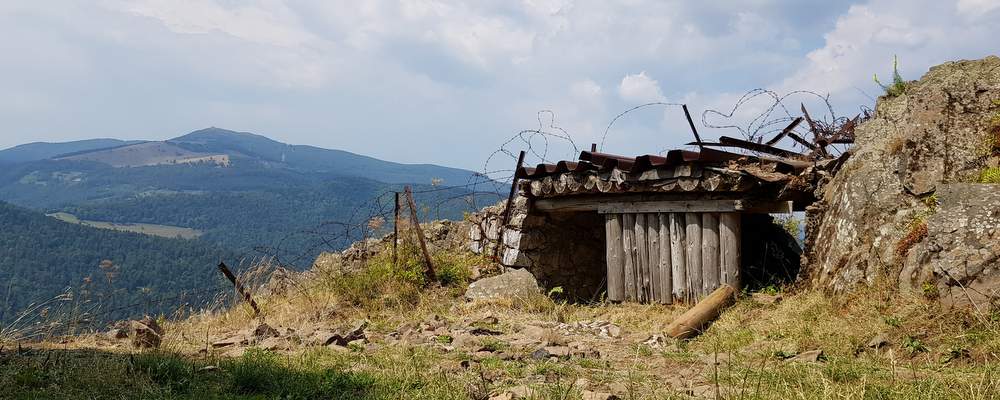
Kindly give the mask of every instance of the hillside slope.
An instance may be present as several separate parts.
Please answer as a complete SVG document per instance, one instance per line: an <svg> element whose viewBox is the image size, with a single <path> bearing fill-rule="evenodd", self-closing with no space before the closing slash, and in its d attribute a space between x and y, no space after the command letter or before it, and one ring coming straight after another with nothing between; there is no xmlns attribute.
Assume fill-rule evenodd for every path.
<svg viewBox="0 0 1000 400"><path fill-rule="evenodd" d="M86 140L58 143L52 143L38 142L25 144L2 150L0 150L0 163L16 163L43 160L53 158L61 155L85 151L90 151L98 149L103 149L139 143L142 141L127 141L115 139L90 139Z"/></svg>
<svg viewBox="0 0 1000 400"><path fill-rule="evenodd" d="M195 307L216 293L220 277L214 266L221 260L236 261L234 254L217 246L198 241L160 238L138 234L98 229L62 222L39 213L0 202L0 300L0 323L9 322L32 303L45 301L67 291L73 294L72 299L53 306L53 314L56 309L77 308L79 312L92 309L98 320L109 320L131 316L136 310L122 307L136 303L144 304L143 311L153 313L175 311L161 307L151 300L189 293L188 302ZM100 267L104 260L110 261L114 266Z"/></svg>
<svg viewBox="0 0 1000 400"><path fill-rule="evenodd" d="M475 174L470 171L427 164L403 164L385 161L341 150L333 150L310 146L285 144L266 137L245 132L237 132L213 127L197 131L168 141L190 150L202 153L221 153L236 157L243 156L304 171L309 171L341 176L360 176L387 183L406 183L429 184L434 180L439 180L446 186L457 186L467 184Z"/></svg>

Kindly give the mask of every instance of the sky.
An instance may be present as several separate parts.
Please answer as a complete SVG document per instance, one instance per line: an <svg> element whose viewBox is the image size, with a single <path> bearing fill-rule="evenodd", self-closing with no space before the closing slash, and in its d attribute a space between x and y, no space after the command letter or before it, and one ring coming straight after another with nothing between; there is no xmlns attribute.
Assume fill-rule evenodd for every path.
<svg viewBox="0 0 1000 400"><path fill-rule="evenodd" d="M602 151L634 155L681 147L692 138L678 103L687 103L703 137L739 136L739 130L720 126L745 126L772 104L762 95L733 109L743 94L760 87L784 96L787 107L804 103L816 114L823 114L823 102L809 91L828 98L837 116L852 116L881 93L872 75L888 80L895 55L904 78L917 79L930 67L951 60L981 58L998 52L1000 0L875 0L855 2L786 0L713 1L627 0L326 1L228 0L4 0L0 8L0 149L33 141L63 141L99 137L164 140L209 126L258 133L283 142L341 149L397 162L442 164L480 171L513 167L508 155L489 158L499 148L515 151L528 147L518 140L504 144L523 130L537 129L572 138L572 143L554 136L534 136L528 163L576 158L575 151L603 141ZM665 104L637 109L609 125L618 113L650 101Z"/></svg>

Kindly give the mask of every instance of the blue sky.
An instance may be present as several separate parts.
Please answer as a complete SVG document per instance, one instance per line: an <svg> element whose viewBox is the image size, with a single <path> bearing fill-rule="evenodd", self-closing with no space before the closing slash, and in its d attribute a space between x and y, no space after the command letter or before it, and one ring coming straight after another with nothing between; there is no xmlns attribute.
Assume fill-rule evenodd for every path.
<svg viewBox="0 0 1000 400"><path fill-rule="evenodd" d="M647 102L688 103L699 122L705 109L729 110L748 89L767 88L782 93L808 89L829 96L839 115L852 115L880 92L871 75L890 76L893 55L898 55L903 76L915 80L931 66L950 60L980 58L998 52L1000 0L913 1L879 0L856 2L779 0L721 1L576 1L570 0L386 1L166 0L46 1L10 0L0 3L0 149L31 141L61 141L97 137L132 139L166 139L209 126L255 132L285 142L343 149L394 161L425 162L482 170L487 156L518 131L537 127L540 110L552 110L558 127L570 133L580 148L599 141L611 119L624 109ZM680 146L691 139L680 110L674 106L644 108L615 123L604 150L624 154L643 154ZM741 125L767 104L759 100L738 109L732 120ZM554 139L546 158L574 158L572 146ZM704 137L740 133L701 126ZM498 156L487 169L509 168L513 161ZM724 125L731 122L710 116L709 124ZM818 109L815 98L803 96L801 100Z"/></svg>

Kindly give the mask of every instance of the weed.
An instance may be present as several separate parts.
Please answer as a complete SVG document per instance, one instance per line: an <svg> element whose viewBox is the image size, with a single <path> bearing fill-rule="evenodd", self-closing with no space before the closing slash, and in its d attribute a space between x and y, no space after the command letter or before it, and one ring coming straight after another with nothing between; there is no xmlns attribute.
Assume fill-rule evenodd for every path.
<svg viewBox="0 0 1000 400"><path fill-rule="evenodd" d="M438 335L434 337L434 339L437 343L444 344L451 344L454 340L453 336L447 335Z"/></svg>
<svg viewBox="0 0 1000 400"><path fill-rule="evenodd" d="M924 297L928 299L936 299L939 297L939 293L938 288L936 284L932 282L924 282L921 287L921 291Z"/></svg>
<svg viewBox="0 0 1000 400"><path fill-rule="evenodd" d="M901 343L901 347L906 350L912 355L918 353L927 352L928 349L924 343L918 338L911 336L906 336Z"/></svg>
<svg viewBox="0 0 1000 400"><path fill-rule="evenodd" d="M885 91L885 95L889 97L895 97L904 94L907 87L907 82L900 76L898 69L898 57L894 56L893 61L892 83L888 85L884 84L878 79L877 74L873 77L876 84L877 84Z"/></svg>
<svg viewBox="0 0 1000 400"><path fill-rule="evenodd" d="M980 171L980 174L977 180L978 183L991 184L1000 184L1000 167L988 167Z"/></svg>
<svg viewBox="0 0 1000 400"><path fill-rule="evenodd" d="M482 340L481 344L482 344L481 350L488 351L494 353L505 351L509 349L510 345L505 341L488 338Z"/></svg>

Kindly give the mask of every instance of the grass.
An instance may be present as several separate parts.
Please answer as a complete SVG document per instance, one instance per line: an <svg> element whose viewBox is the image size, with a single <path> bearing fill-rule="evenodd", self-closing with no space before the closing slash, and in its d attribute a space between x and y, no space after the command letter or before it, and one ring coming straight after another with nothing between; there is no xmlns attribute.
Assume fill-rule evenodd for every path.
<svg viewBox="0 0 1000 400"><path fill-rule="evenodd" d="M400 250L400 262L394 266L386 250L367 261L368 268L350 271L318 271L286 293L258 299L267 323L281 329L339 325L367 318L371 345L349 351L295 344L290 352L273 352L252 348L235 357L207 346L210 340L259 323L240 307L167 323L163 347L154 353L103 345L98 337L81 337L67 343L41 343L20 354L12 343L0 343L0 384L6 397L21 399L74 398L113 399L485 399L519 385L533 388L535 399L580 399L583 390L574 383L586 379L590 390L615 393L624 399L683 399L687 389L733 399L833 398L860 399L1000 398L1000 312L984 315L947 309L919 294L898 294L882 283L835 299L819 292L785 289L782 303L762 306L745 295L700 336L688 341L668 340L660 346L643 344L686 310L683 306L627 304L576 304L554 301L547 296L468 303L461 298L469 265L483 261L469 254L439 252L434 255L439 275L450 274L454 279L445 284L427 284L418 255L410 248ZM515 347L503 336L485 336L477 343L480 349L511 354L514 358L491 356L478 361L466 350L444 351L443 347L456 345L456 337L440 333L428 344L390 342L386 338L400 327L435 319L459 326L480 326L512 335L526 325L555 326L560 322L609 321L623 328L620 338L594 338L590 344L602 357L537 360L527 357L533 350ZM795 363L786 359L807 350L823 350L823 362ZM865 346L875 334L883 334L890 343L876 350ZM555 343L577 340L554 331L544 333L545 340Z"/></svg>
<svg viewBox="0 0 1000 400"><path fill-rule="evenodd" d="M978 183L993 184L1000 184L1000 167L988 167L980 171L980 174L977 180Z"/></svg>

